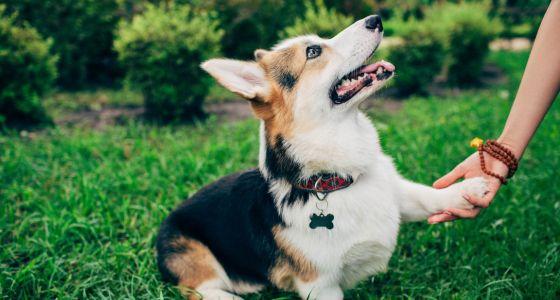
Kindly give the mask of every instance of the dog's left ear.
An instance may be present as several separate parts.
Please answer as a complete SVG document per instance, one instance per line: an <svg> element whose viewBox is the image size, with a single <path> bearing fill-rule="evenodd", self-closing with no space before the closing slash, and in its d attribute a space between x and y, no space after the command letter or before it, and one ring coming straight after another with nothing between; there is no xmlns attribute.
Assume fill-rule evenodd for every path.
<svg viewBox="0 0 560 300"><path fill-rule="evenodd" d="M221 85L233 92L249 100L263 102L265 101L264 97L268 91L269 86L266 80L264 71L256 62L252 62L229 59L211 59L201 64L201 68L203 69L216 79Z"/></svg>

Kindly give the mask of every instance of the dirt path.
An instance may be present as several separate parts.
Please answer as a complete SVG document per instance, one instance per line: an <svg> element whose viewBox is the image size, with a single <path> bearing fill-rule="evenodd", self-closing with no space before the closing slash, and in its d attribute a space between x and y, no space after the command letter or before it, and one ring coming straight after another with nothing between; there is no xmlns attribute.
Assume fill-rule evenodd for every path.
<svg viewBox="0 0 560 300"><path fill-rule="evenodd" d="M128 119L140 117L144 112L144 108L140 107L136 107L132 108L104 108L100 110L92 111L82 111L65 114L64 116L55 120L56 125L75 126L85 126L97 129L121 123Z"/></svg>
<svg viewBox="0 0 560 300"><path fill-rule="evenodd" d="M69 113L60 118L56 119L55 123L60 126L83 126L98 129L119 124L124 124L127 120L140 118L145 111L141 106L136 108L106 108L96 111L84 111ZM220 122L234 122L248 119L254 117L250 106L247 101L240 99L233 99L228 101L219 103L213 103L205 105L205 111L209 114L216 116ZM364 104L363 109L374 109L391 113L399 111L403 103L403 100L386 99L380 100L369 100Z"/></svg>

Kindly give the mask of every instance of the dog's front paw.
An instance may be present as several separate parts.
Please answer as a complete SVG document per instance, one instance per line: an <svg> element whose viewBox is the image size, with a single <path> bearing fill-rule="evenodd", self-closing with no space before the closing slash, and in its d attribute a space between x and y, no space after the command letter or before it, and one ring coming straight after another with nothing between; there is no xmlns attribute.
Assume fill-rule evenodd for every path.
<svg viewBox="0 0 560 300"><path fill-rule="evenodd" d="M452 197L456 200L453 207L461 209L472 209L474 206L469 202L465 198L466 195L481 198L488 192L488 185L486 180L482 177L476 177L474 178L470 178L456 184L450 187L452 193Z"/></svg>

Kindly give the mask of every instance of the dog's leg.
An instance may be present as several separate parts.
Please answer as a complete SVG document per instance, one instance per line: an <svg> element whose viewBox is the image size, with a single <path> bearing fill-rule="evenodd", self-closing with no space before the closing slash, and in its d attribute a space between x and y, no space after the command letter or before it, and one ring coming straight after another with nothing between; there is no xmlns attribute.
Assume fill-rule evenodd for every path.
<svg viewBox="0 0 560 300"><path fill-rule="evenodd" d="M487 185L485 180L481 177L477 177L465 180L443 189L437 189L403 179L401 181L401 186L403 193L400 202L401 219L406 222L426 220L429 216L446 208L454 208L469 209L473 207L464 197L464 195L472 195L478 197L482 197L487 191Z"/></svg>
<svg viewBox="0 0 560 300"><path fill-rule="evenodd" d="M201 300L202 299L215 300L243 300L243 298L228 292L223 289L226 288L222 280L213 280L204 283L197 287L196 292L202 296Z"/></svg>
<svg viewBox="0 0 560 300"><path fill-rule="evenodd" d="M198 241L187 236L184 236L174 231L176 229L172 227L163 227L166 234L161 234L158 238L158 261L159 267L165 277L174 278L182 294L189 300L207 299L214 300L241 300L242 298L231 293L232 285L225 272L210 250L205 245Z"/></svg>
<svg viewBox="0 0 560 300"><path fill-rule="evenodd" d="M295 282L296 288L300 297L303 299L316 300L343 300L343 292L340 286L330 283L326 282L320 278L316 280L311 282L304 282L296 279Z"/></svg>

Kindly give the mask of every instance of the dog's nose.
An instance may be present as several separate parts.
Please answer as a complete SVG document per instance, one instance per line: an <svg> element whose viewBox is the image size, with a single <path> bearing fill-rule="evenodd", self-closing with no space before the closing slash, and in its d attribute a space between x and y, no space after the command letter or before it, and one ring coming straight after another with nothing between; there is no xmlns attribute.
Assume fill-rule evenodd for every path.
<svg viewBox="0 0 560 300"><path fill-rule="evenodd" d="M374 30L377 28L381 32L383 31L383 27L381 17L378 15L372 15L365 20L365 25L367 29Z"/></svg>

